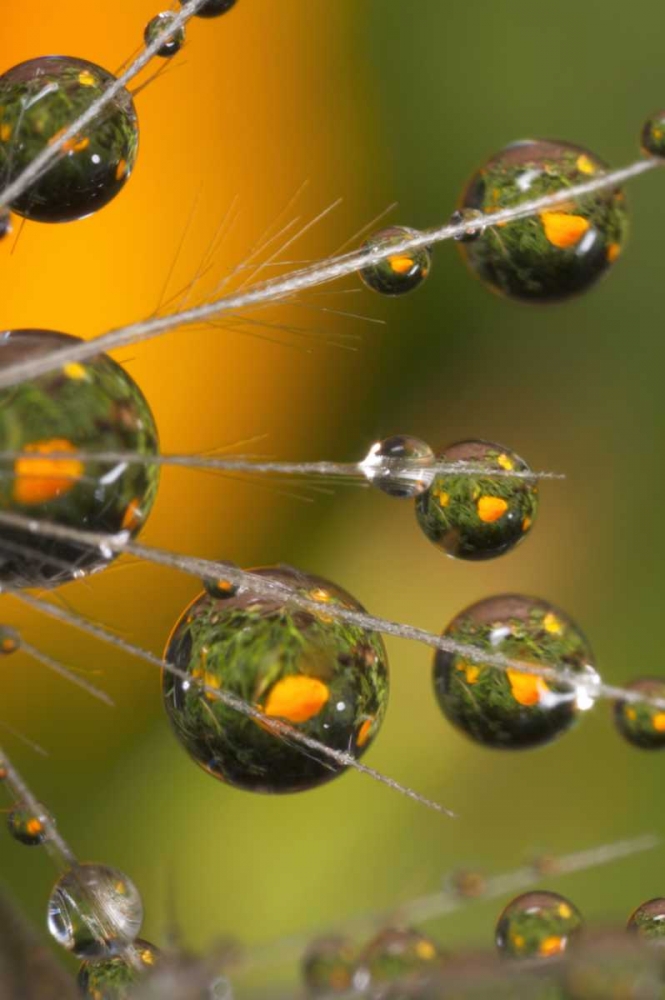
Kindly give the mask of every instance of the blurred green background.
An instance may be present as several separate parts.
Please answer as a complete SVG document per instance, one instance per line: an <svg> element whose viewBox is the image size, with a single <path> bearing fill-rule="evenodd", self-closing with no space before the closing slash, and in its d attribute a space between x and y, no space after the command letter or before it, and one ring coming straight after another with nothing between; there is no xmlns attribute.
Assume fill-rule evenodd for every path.
<svg viewBox="0 0 665 1000"><path fill-rule="evenodd" d="M343 485L307 506L260 485L170 470L144 539L153 544L252 566L281 560L337 581L377 614L437 631L469 603L503 591L532 594L555 602L583 626L608 683L663 672L661 638L665 586L664 341L660 308L665 217L663 178L658 171L635 181L628 193L632 224L629 247L608 277L591 293L567 304L540 309L497 299L470 276L450 244L437 248L431 280L414 296L385 302L367 291L310 300L386 320L385 328L293 309L286 321L313 329L302 350L216 331L183 333L124 352L161 422L164 450L206 450L264 433L268 438L248 448L280 458L358 460L376 438L407 431L441 447L469 436L488 438L512 447L535 468L565 472L566 481L544 484L538 525L522 548L490 564L450 562L421 535L410 504ZM5 325L34 323L88 334L151 311L200 184L206 213L215 214L245 170L262 201L254 219L250 192L242 239L251 244L305 178L312 178L304 201L312 214L341 194L347 206L285 255L300 259L330 252L395 199L400 204L389 221L419 227L447 220L471 171L504 144L525 137L561 138L584 145L616 166L636 158L643 118L665 102L659 4L613 0L522 5L503 0L467 5L431 0L240 0L228 23L193 25L184 63L145 95L144 135L162 133L174 156L153 156L161 200L139 201L151 183L147 166L122 206L108 208L143 253L154 251L151 272L139 280L120 253L114 269L98 272L94 309L69 323L68 310L76 306L76 267L57 297L25 303L30 280L38 293L30 228L5 268L23 293L5 304ZM162 712L157 673L19 610L7 599L5 615L50 653L102 676L119 707L112 712L27 661L2 663L7 685L0 717L50 749L45 761L12 741L16 762L58 817L60 828L84 858L118 865L138 882L146 905L145 937L160 943L171 882L186 940L197 948L228 934L249 945L338 923L362 911L388 909L440 885L450 870L472 866L491 874L518 866L540 851L565 852L647 832L662 832L662 758L629 748L613 729L609 707L601 703L575 730L547 749L514 755L482 750L451 729L433 701L429 650L388 639L393 684L388 718L366 762L459 812L458 820L444 819L354 773L304 795L270 799L224 788L195 767L174 740ZM193 580L132 562L60 592L71 606L159 652L173 622L198 588ZM590 922L623 922L639 902L662 893L663 849L605 868L543 884L572 898ZM6 839L0 840L1 875L24 910L41 923L53 873L41 852L30 852ZM172 101L217 108L214 87L223 90L236 131L217 113L207 116L219 158L199 166L188 135L176 143ZM479 903L429 928L448 948L492 945L494 920L504 902ZM104 6L126 41L114 50L117 63L129 52L154 3L121 1ZM94 19L76 28L92 42L75 53L112 64ZM361 335L355 353L325 346L317 331L325 321L328 331ZM76 254L104 236L93 219L67 233ZM131 312L116 316L115 291L125 283L141 285ZM210 232L178 264L184 283L195 275ZM63 47L44 27L22 58ZM243 257L243 241L234 233L221 252L230 267ZM84 5L71 0L58 10L59 33ZM164 250L151 243L155 217L168 237ZM291 955L275 975L296 977L298 965ZM274 112L284 134L255 124ZM28 15L14 9L15 31Z"/></svg>

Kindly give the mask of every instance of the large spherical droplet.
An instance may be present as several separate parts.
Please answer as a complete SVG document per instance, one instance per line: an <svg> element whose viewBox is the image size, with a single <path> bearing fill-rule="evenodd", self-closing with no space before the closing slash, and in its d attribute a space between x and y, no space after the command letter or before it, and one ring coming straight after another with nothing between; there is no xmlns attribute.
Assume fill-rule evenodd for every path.
<svg viewBox="0 0 665 1000"><path fill-rule="evenodd" d="M91 214L106 205L124 186L134 167L138 148L138 122L131 95L124 87L81 133L66 142L62 156L25 192L11 202L10 208L19 215L42 222L66 222ZM4 185L13 182L32 161L98 99L115 78L104 69L85 60L58 56L48 56L21 63L0 77L0 173Z"/></svg>
<svg viewBox="0 0 665 1000"><path fill-rule="evenodd" d="M367 266L358 273L366 286L382 295L393 296L402 295L419 287L427 277L431 269L431 253L427 247L420 247L404 251L400 251ZM409 237L418 235L416 230L405 227L394 226L378 232L363 245L364 250L382 249L397 246Z"/></svg>
<svg viewBox="0 0 665 1000"><path fill-rule="evenodd" d="M356 991L368 993L372 998L403 997L403 990L414 996L419 995L416 991L437 973L444 961L444 955L433 940L418 930L411 928L387 928L370 941L360 956L353 984Z"/></svg>
<svg viewBox="0 0 665 1000"><path fill-rule="evenodd" d="M433 675L436 697L445 716L469 737L487 747L517 749L538 746L553 741L574 723L580 708L587 707L587 687L581 695L565 684L517 669L496 668L463 654L440 651L435 654ZM596 680L591 650L583 634L564 613L542 600L514 595L507 595L480 601L459 614L444 631L443 637L487 653L489 658L499 655L521 663L563 669L579 675L582 683Z"/></svg>
<svg viewBox="0 0 665 1000"><path fill-rule="evenodd" d="M361 464L362 469L368 481L388 495L399 498L408 498L417 496L427 489L434 477L434 455L429 445L417 438L407 435L395 435L374 444Z"/></svg>
<svg viewBox="0 0 665 1000"><path fill-rule="evenodd" d="M283 567L255 570L264 579L282 582L321 606L320 615L242 591L221 601L204 593L184 611L169 640L164 659L188 673L186 683L165 670L163 674L164 703L177 737L196 762L215 777L241 788L262 792L291 792L318 786L345 769L330 759L279 735L267 724L242 715L213 696L217 689L244 699L263 713L332 748L360 756L372 742L380 726L387 704L388 688L387 659L381 636L337 621L325 611L336 605L359 611L363 607L346 592L324 580Z"/></svg>
<svg viewBox="0 0 665 1000"><path fill-rule="evenodd" d="M303 978L308 995L313 997L326 996L337 993L347 993L351 991L356 958L356 951L351 942L344 938L333 936L314 940L309 946L302 961Z"/></svg>
<svg viewBox="0 0 665 1000"><path fill-rule="evenodd" d="M83 996L92 1000L127 1000L132 994L132 987L154 968L159 961L160 953L155 946L141 939L136 939L133 944L131 957L117 956L99 960L83 962L78 972L77 983Z"/></svg>
<svg viewBox="0 0 665 1000"><path fill-rule="evenodd" d="M642 749L653 750L665 748L665 707L659 707L646 701L617 701L614 707L614 718L618 730L628 742ZM643 695L647 698L658 699L665 705L665 681L655 678L639 678L626 685L627 690Z"/></svg>
<svg viewBox="0 0 665 1000"><path fill-rule="evenodd" d="M509 296L532 302L554 302L584 291L593 285L608 269L620 254L625 237L627 218L622 192L604 189L579 199L561 202L532 216L491 225L492 214L590 180L606 171L606 165L594 154L574 144L544 140L524 140L508 146L489 160L472 178L462 197L461 208L479 210L488 216L488 224L478 239L460 244L461 251L471 267L491 289Z"/></svg>
<svg viewBox="0 0 665 1000"><path fill-rule="evenodd" d="M496 930L496 943L500 953L510 958L522 959L551 958L563 954L582 928L582 918L576 907L565 898L555 893L541 891L527 893L516 898L505 908L498 920Z"/></svg>
<svg viewBox="0 0 665 1000"><path fill-rule="evenodd" d="M660 944L665 944L665 898L656 897L642 904L631 914L627 926L628 930L637 934L641 937L648 940L658 940Z"/></svg>
<svg viewBox="0 0 665 1000"><path fill-rule="evenodd" d="M527 535L533 525L538 507L538 485L535 478L522 475L530 472L529 466L516 454L502 445L484 441L465 441L450 446L438 456L438 462L459 463L461 472L450 471L437 474L430 486L416 501L416 516L425 535L453 558L478 561L493 558L509 551Z"/></svg>
<svg viewBox="0 0 665 1000"><path fill-rule="evenodd" d="M83 363L65 364L61 369L0 391L0 452L22 452L22 457L0 459L0 513L7 512L78 529L109 533L125 530L135 535L145 520L155 499L159 468L136 463L93 461L76 457L76 452L130 452L149 457L158 449L157 429L149 406L133 379L111 357L101 354ZM0 581L17 586L50 586L79 577L107 565L110 557L96 548L0 524ZM0 334L0 367L28 361L77 342L77 338L42 330L21 330Z"/></svg>
<svg viewBox="0 0 665 1000"><path fill-rule="evenodd" d="M105 958L119 954L135 940L140 930L143 918L142 902L137 888L125 874L115 868L95 864L85 863L75 865L59 878L53 889L48 903L48 927L55 940L66 949L79 957L88 959Z"/></svg>

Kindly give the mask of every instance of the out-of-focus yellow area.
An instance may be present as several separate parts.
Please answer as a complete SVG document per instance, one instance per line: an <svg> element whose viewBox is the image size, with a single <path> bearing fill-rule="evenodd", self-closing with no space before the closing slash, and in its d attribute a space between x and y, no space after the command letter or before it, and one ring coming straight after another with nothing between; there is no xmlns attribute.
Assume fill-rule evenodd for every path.
<svg viewBox="0 0 665 1000"><path fill-rule="evenodd" d="M224 479L201 472L165 470L155 511L142 537L149 544L252 566L282 561L331 578L380 615L437 631L469 603L502 591L535 594L563 607L588 633L602 675L611 683L663 671L661 642L665 563L661 303L665 189L658 173L639 179L628 193L634 227L630 245L605 282L580 299L542 310L497 299L467 273L452 246L439 246L426 287L403 300L381 300L352 279L303 300L215 328L187 329L117 352L154 407L164 451L203 453L229 447L282 459L359 459L374 439L405 431L440 447L471 436L504 442L537 468L565 472L567 480L543 484L539 520L522 548L491 563L450 562L420 533L410 503L344 485L304 503L291 483ZM422 227L445 221L477 164L512 140L533 136L569 139L618 165L636 158L641 121L664 101L656 2L517 7L505 0L479 6L392 0L240 0L228 17L191 23L184 52L137 97L142 136L137 169L123 193L97 216L68 226L29 225L0 247L2 327L44 327L89 337L179 301L201 302L268 237L296 218L284 242L341 195L344 203L280 255L292 264L330 253L397 199L390 222ZM438 816L358 775L347 775L316 792L276 799L226 789L194 766L174 740L161 708L157 671L4 600L3 616L43 649L99 682L118 702L113 712L24 657L3 661L0 718L49 749L43 760L7 736L5 742L82 857L116 864L139 884L146 906L145 936L159 943L168 918L169 886L186 939L198 948L225 934L250 944L321 926L433 890L454 867L477 867L490 873L518 866L537 853L574 850L662 828L661 757L628 748L614 730L606 703L586 715L576 730L545 750L513 754L482 750L452 730L440 714L431 691L431 654L426 648L391 640L391 708L367 763L455 809L455 821ZM114 70L132 53L156 7L145 0L27 5L7 0L3 6L3 68L45 53L78 55ZM186 576L123 559L103 575L64 588L55 598L156 653L198 584ZM661 851L593 872L540 883L570 896L590 921L623 921L637 904L660 893ZM0 872L27 913L41 922L53 874L44 855L15 844L0 837ZM457 919L431 926L447 947L490 945L501 902L474 904ZM386 320L384 328L320 308ZM254 275L245 267L230 278L228 288ZM279 975L296 975L293 961Z"/></svg>

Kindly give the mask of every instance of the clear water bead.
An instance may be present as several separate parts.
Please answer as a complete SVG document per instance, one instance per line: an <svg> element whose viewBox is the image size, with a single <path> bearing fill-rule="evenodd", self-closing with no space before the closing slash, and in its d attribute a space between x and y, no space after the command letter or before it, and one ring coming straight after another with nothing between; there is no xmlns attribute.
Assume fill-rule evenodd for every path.
<svg viewBox="0 0 665 1000"><path fill-rule="evenodd" d="M456 226L463 225L470 228L465 228L463 232L454 237L455 241L460 242L470 242L478 239L484 230L484 226L476 226L484 217L484 213L478 209L464 208L463 209L454 211L450 218L450 225Z"/></svg>
<svg viewBox="0 0 665 1000"><path fill-rule="evenodd" d="M146 45L152 44L162 33L168 29L175 19L175 14L167 11L157 14L150 20L145 29L144 38ZM156 54L163 58L170 58L179 52L185 41L185 29L181 27L175 30L162 44L157 50Z"/></svg>
<svg viewBox="0 0 665 1000"><path fill-rule="evenodd" d="M435 477L434 466L435 456L430 446L418 438L405 435L395 435L373 444L361 465L362 470L369 483L391 496L401 498L412 498L420 495L430 487Z"/></svg>
<svg viewBox="0 0 665 1000"><path fill-rule="evenodd" d="M143 919L143 905L137 888L127 876L117 869L103 865L84 863L73 866L56 883L49 898L47 918L49 931L57 942L67 950L82 958L90 959L111 957L119 954L137 938Z"/></svg>

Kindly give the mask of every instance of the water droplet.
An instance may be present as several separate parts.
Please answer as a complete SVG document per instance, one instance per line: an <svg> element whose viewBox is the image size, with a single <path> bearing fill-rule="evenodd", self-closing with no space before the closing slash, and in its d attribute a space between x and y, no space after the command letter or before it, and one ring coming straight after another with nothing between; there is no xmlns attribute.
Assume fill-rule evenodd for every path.
<svg viewBox="0 0 665 1000"><path fill-rule="evenodd" d="M48 927L55 940L66 949L79 957L89 959L106 958L119 954L136 939L142 925L143 909L138 890L129 878L117 869L102 865L83 863L71 867L55 884L48 903Z"/></svg>
<svg viewBox="0 0 665 1000"><path fill-rule="evenodd" d="M429 445L417 438L405 435L396 435L374 444L361 464L363 472L370 483L389 495L398 498L408 498L417 496L425 491L431 484L434 478L434 455Z"/></svg>
<svg viewBox="0 0 665 1000"><path fill-rule="evenodd" d="M496 942L499 952L506 957L516 959L549 959L563 954L582 929L582 918L576 907L565 898L555 893L541 891L522 894L515 899L501 912L496 929Z"/></svg>

